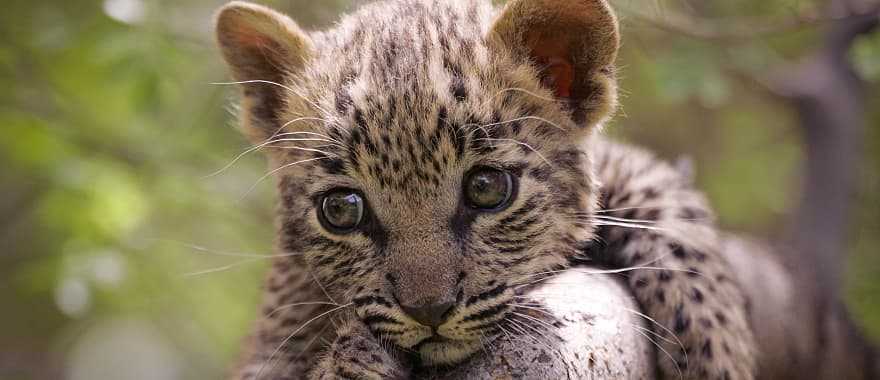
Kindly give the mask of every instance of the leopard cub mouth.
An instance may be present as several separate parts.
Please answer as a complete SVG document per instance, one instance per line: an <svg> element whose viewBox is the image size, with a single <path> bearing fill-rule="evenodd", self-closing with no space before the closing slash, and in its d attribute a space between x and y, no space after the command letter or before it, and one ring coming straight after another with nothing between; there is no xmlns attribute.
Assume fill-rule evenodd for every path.
<svg viewBox="0 0 880 380"><path fill-rule="evenodd" d="M423 366L449 365L458 363L466 359L477 352L483 347L483 343L478 340L453 340L436 334L420 342L412 348L418 355Z"/></svg>

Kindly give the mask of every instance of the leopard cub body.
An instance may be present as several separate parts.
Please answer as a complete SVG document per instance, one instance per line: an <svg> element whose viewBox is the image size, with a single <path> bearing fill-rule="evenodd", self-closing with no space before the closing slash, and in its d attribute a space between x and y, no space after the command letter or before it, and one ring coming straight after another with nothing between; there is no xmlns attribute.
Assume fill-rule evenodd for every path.
<svg viewBox="0 0 880 380"><path fill-rule="evenodd" d="M534 283L585 262L618 268L644 267L627 271L627 280L646 317L653 320L659 346L668 355L658 355L660 375L668 378L747 379L754 377L754 340L746 318L746 300L726 269L704 199L680 173L645 152L605 140L597 134L616 106L615 57L619 42L616 18L604 0L514 0L497 9L487 1L405 0L373 3L342 19L332 30L306 33L287 17L260 6L234 1L218 12L217 37L223 53L242 89L243 132L268 153L280 194L277 222L279 254L268 277L262 312L237 378L407 378L416 366L456 365L514 327L544 328L560 321L518 320L513 310Z"/></svg>

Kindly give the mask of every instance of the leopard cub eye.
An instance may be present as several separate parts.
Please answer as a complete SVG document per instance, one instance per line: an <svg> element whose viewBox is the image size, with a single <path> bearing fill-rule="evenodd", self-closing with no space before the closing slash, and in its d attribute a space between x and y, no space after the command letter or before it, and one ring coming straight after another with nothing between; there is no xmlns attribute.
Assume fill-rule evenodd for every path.
<svg viewBox="0 0 880 380"><path fill-rule="evenodd" d="M321 201L320 219L330 231L340 233L349 232L359 225L363 218L364 214L364 202L361 196L355 191L346 189L332 191L323 197Z"/></svg>
<svg viewBox="0 0 880 380"><path fill-rule="evenodd" d="M470 172L465 178L464 189L464 194L471 207L487 210L498 209L506 205L512 196L514 184L511 176L508 172L493 168L485 167L478 167Z"/></svg>

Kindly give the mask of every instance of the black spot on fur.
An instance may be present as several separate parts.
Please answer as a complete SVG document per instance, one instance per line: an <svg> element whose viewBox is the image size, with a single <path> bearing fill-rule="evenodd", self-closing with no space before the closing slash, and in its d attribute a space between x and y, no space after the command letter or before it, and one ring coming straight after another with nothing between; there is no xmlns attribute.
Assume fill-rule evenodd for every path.
<svg viewBox="0 0 880 380"><path fill-rule="evenodd" d="M657 289L655 293L655 297L658 302L660 303L664 303L666 302L665 291L664 293L663 289Z"/></svg>
<svg viewBox="0 0 880 380"><path fill-rule="evenodd" d="M682 246L678 245L673 245L670 247L672 250L672 254L676 257L680 259L684 259L687 255L685 250Z"/></svg>
<svg viewBox="0 0 880 380"><path fill-rule="evenodd" d="M725 315L719 311L715 311L714 315L718 323L723 326L727 324L727 319Z"/></svg>
<svg viewBox="0 0 880 380"><path fill-rule="evenodd" d="M702 347L701 351L703 356L707 359L712 359L713 355L712 347L712 343L710 339L706 339Z"/></svg>
<svg viewBox="0 0 880 380"><path fill-rule="evenodd" d="M690 323L690 318L686 316L683 310L683 305L679 304L679 305L676 309L674 319L674 330L676 334L681 334L688 330Z"/></svg>
<svg viewBox="0 0 880 380"><path fill-rule="evenodd" d="M539 166L531 168L528 172L528 175L534 179L539 182L547 182L551 174L551 168L547 166Z"/></svg>
<svg viewBox="0 0 880 380"><path fill-rule="evenodd" d="M702 317L698 319L698 321L703 328L706 329L710 329L714 326L711 320L707 318L703 317Z"/></svg>
<svg viewBox="0 0 880 380"><path fill-rule="evenodd" d="M694 287L694 288L691 289L691 298L694 302L698 303L702 303L704 300L704 296L702 292L698 289Z"/></svg>
<svg viewBox="0 0 880 380"><path fill-rule="evenodd" d="M460 102L467 99L468 93L466 88L466 84L461 75L457 75L452 77L451 90L453 95L456 100Z"/></svg>
<svg viewBox="0 0 880 380"><path fill-rule="evenodd" d="M336 158L325 158L327 159L318 160L319 165L330 175L340 175L344 173L345 166L343 160Z"/></svg>
<svg viewBox="0 0 880 380"><path fill-rule="evenodd" d="M478 302L482 301L496 297L502 293L506 290L506 286L502 284L490 290L471 297L466 301L466 306L470 306Z"/></svg>

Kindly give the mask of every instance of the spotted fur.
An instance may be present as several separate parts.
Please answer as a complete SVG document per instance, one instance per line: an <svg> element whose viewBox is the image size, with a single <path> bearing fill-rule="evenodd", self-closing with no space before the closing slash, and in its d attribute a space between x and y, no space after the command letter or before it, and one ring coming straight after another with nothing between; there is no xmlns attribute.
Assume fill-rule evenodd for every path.
<svg viewBox="0 0 880 380"><path fill-rule="evenodd" d="M683 176L650 155L599 138L599 128L616 106L613 59L617 48L617 23L604 0L517 0L501 12L487 2L406 0L371 4L346 17L331 30L306 34L284 15L247 3L228 4L218 15L218 41L243 90L242 124L247 135L266 150L278 185L278 248L289 256L277 258L267 279L263 311L238 378L298 378L308 371L315 378L405 378L412 365L453 365L482 349L512 320L511 305L535 283L555 272L586 261L615 267L646 266L658 268L631 270L628 283L647 315L658 322L657 333L670 339L661 345L673 360L660 356L662 376L676 378L680 369L687 379L752 379L754 342L745 316L746 302L734 281L725 274L726 262L716 253L715 235L706 203ZM515 175L518 189L510 206L497 212L477 212L462 202L462 179L474 166L498 167ZM339 234L323 229L318 215L321 196L338 187L361 192L368 207L365 222L353 233ZM547 41L563 41L575 76L570 88L553 90L558 77L540 57ZM421 304L441 300L455 302L436 330L421 324L401 310L401 302Z"/></svg>

